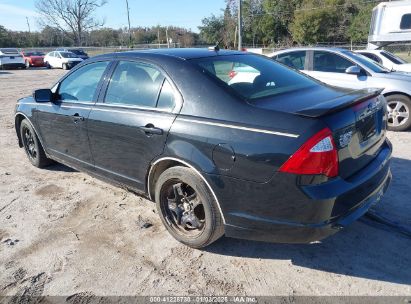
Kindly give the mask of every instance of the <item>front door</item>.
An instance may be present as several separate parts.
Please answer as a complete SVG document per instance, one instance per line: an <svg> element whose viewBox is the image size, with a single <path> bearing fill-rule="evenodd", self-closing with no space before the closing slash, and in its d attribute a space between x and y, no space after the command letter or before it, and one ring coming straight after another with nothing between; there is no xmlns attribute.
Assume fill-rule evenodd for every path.
<svg viewBox="0 0 411 304"><path fill-rule="evenodd" d="M101 82L102 77L109 64L108 60L88 64L70 74L59 83L55 93L55 99L52 103L40 104L37 108L36 119L39 126L40 132L48 152L57 158L74 164L78 166L90 166L92 162L89 146L87 131L87 123L89 114L92 106L96 100Z"/></svg>
<svg viewBox="0 0 411 304"><path fill-rule="evenodd" d="M158 67L146 63L130 61L119 61L108 84L104 87L105 93L104 102L96 103L89 116L88 128L91 151L97 171L104 176L108 176L121 183L138 190L144 190L146 176L151 160L163 152L164 147L168 132L175 118L180 98L171 81L167 79Z"/></svg>
<svg viewBox="0 0 411 304"><path fill-rule="evenodd" d="M337 54L331 52L325 51L313 51L313 62L312 69L306 70L303 72L321 81L330 85L335 86L356 89L362 89L368 87L368 75L354 75L345 73L345 70L350 67L356 65L356 64L341 56Z"/></svg>

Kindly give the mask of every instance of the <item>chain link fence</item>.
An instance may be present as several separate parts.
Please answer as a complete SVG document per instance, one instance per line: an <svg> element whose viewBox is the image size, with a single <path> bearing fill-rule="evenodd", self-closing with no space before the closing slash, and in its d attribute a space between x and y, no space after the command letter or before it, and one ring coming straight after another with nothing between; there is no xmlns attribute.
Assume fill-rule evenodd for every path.
<svg viewBox="0 0 411 304"><path fill-rule="evenodd" d="M134 50L153 49L157 48L180 47L179 44L168 45L166 44L138 44L131 48L122 46L102 47L80 47L91 56L107 53L129 51ZM407 43L405 44L393 44L381 48L392 53L402 58L408 62L411 62L411 43ZM262 45L244 45L244 49L253 52L263 54L267 54L277 50L289 48L290 46L283 46L279 45L274 47L267 48ZM315 46L328 47L337 47L352 50L356 50L367 49L367 43L360 44L338 43L320 43ZM54 50L58 47L46 47L44 48L26 48L23 50L37 50L46 53ZM208 47L204 45L196 45L195 48ZM71 49L76 47L67 47Z"/></svg>

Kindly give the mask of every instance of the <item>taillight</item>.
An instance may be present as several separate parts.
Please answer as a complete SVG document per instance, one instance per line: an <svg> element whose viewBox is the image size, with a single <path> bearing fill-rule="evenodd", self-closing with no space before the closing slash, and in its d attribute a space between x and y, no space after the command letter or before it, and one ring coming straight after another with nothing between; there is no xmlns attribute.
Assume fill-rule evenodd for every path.
<svg viewBox="0 0 411 304"><path fill-rule="evenodd" d="M308 174L313 175L322 174L330 177L334 177L338 175L338 156L335 143L333 139L331 130L328 127L318 132L305 143L281 166L280 171L297 174Z"/></svg>
<svg viewBox="0 0 411 304"><path fill-rule="evenodd" d="M237 71L236 73L233 69L232 71L230 71L228 75L231 79L233 78L237 75Z"/></svg>

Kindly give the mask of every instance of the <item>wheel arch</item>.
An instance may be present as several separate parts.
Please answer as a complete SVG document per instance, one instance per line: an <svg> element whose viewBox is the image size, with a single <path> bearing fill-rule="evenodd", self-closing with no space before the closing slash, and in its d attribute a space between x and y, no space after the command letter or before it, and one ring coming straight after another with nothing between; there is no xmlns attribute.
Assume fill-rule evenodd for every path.
<svg viewBox="0 0 411 304"><path fill-rule="evenodd" d="M406 92L396 91L390 91L386 93L383 93L383 96L386 97L394 95L403 95L407 97L411 100L411 94L405 93Z"/></svg>
<svg viewBox="0 0 411 304"><path fill-rule="evenodd" d="M168 169L172 167L179 166L187 167L191 169L204 181L211 193L216 202L222 218L224 225L225 223L225 219L218 199L213 189L201 172L192 165L186 161L173 157L163 157L156 160L152 163L147 175L147 189L148 197L152 200L154 200L154 195L155 185L158 179L163 172Z"/></svg>
<svg viewBox="0 0 411 304"><path fill-rule="evenodd" d="M39 133L30 119L27 115L21 112L17 112L15 115L15 128L18 139L18 143L20 148L24 147L23 146L23 144L20 133L20 127L21 123L24 119L28 121L29 125L30 124L39 140L42 147L47 155L47 153L40 134Z"/></svg>

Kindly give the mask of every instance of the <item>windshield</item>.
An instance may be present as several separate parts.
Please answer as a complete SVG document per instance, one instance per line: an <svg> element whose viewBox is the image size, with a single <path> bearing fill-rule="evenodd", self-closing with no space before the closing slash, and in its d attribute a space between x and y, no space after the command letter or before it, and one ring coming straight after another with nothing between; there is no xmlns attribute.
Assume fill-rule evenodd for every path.
<svg viewBox="0 0 411 304"><path fill-rule="evenodd" d="M18 50L17 49L7 48L2 48L1 50L0 48L0 52L2 52L4 54L19 54Z"/></svg>
<svg viewBox="0 0 411 304"><path fill-rule="evenodd" d="M60 55L64 58L77 58L77 55L71 52L60 52Z"/></svg>
<svg viewBox="0 0 411 304"><path fill-rule="evenodd" d="M380 53L382 54L381 55L385 57L389 60L393 62L395 64L406 64L407 62L399 57L394 55L394 54L384 51Z"/></svg>
<svg viewBox="0 0 411 304"><path fill-rule="evenodd" d="M358 53L354 53L350 51L342 51L342 53L354 60L358 63L366 67L376 73L386 73L390 72L390 70L369 58Z"/></svg>
<svg viewBox="0 0 411 304"><path fill-rule="evenodd" d="M78 55L86 55L84 51L80 50L71 50L69 51Z"/></svg>
<svg viewBox="0 0 411 304"><path fill-rule="evenodd" d="M312 87L318 84L315 80L311 79L268 58L254 55L233 55L229 56L218 56L196 59L192 59L192 62L198 66L201 70L212 78L226 87L233 90L243 98L250 100L274 96L280 94Z"/></svg>

